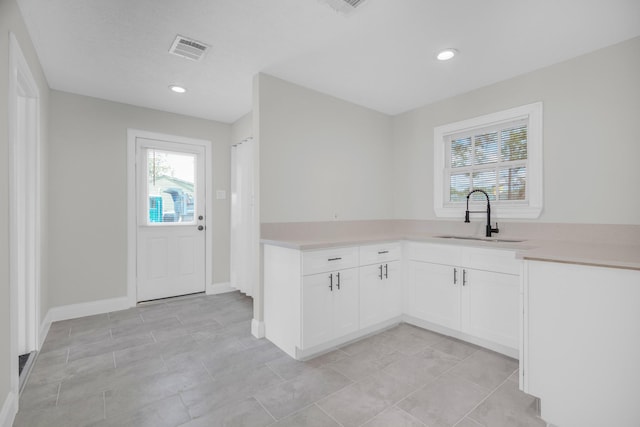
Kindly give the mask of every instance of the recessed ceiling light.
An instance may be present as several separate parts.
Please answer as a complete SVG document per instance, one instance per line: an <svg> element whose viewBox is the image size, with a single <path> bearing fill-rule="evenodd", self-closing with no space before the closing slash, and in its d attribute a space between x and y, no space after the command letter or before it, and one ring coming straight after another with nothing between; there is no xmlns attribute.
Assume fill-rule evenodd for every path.
<svg viewBox="0 0 640 427"><path fill-rule="evenodd" d="M172 91L176 93L185 93L186 91L187 90L183 87L175 85L170 85L169 88Z"/></svg>
<svg viewBox="0 0 640 427"><path fill-rule="evenodd" d="M447 48L439 52L437 56L437 60L444 61L452 59L458 52L456 49L451 48Z"/></svg>

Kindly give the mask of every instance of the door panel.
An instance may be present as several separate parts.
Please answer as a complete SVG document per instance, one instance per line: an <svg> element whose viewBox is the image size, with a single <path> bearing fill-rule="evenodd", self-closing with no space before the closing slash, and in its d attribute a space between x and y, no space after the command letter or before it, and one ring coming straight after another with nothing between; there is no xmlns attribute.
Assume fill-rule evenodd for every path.
<svg viewBox="0 0 640 427"><path fill-rule="evenodd" d="M332 338L333 306L333 293L329 286L331 282L330 273L321 273L313 275L304 276L302 294L302 348L309 348L322 343L328 341Z"/></svg>
<svg viewBox="0 0 640 427"><path fill-rule="evenodd" d="M410 299L411 315L430 322L454 329L460 329L460 285L462 272L458 269L456 285L454 282L454 267L452 266L413 261L410 261L410 286L411 292Z"/></svg>
<svg viewBox="0 0 640 427"><path fill-rule="evenodd" d="M336 280L333 293L334 295L334 307L333 312L334 326L333 337L339 337L357 331L359 327L359 281L357 268L353 268L340 271L334 274L341 274Z"/></svg>
<svg viewBox="0 0 640 427"><path fill-rule="evenodd" d="M518 348L519 326L518 307L519 291L519 277L514 275L483 271L470 269L466 269L467 275L467 283L462 293L463 330L469 334L513 348Z"/></svg>
<svg viewBox="0 0 640 427"><path fill-rule="evenodd" d="M137 248L137 301L143 301L205 291L205 199L205 176L204 146L136 138L137 166Z"/></svg>

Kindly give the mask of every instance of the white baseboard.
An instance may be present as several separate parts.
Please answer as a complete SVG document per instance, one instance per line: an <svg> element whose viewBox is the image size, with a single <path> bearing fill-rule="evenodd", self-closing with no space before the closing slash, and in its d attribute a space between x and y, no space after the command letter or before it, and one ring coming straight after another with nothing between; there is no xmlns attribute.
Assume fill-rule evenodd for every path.
<svg viewBox="0 0 640 427"><path fill-rule="evenodd" d="M14 392L9 392L6 397L2 406L0 409L0 427L11 427L13 424L16 415L18 411L18 400Z"/></svg>
<svg viewBox="0 0 640 427"><path fill-rule="evenodd" d="M518 360L520 359L519 350L520 349L508 347L504 345L485 340L465 333L442 326L405 314L403 317L404 322L428 330L475 344L488 349L508 356Z"/></svg>
<svg viewBox="0 0 640 427"><path fill-rule="evenodd" d="M113 298L55 307L50 308L47 313L40 326L39 333L39 348L41 348L46 338L52 322L94 315L101 314L109 312L122 310L130 308L129 297L121 297L119 298Z"/></svg>
<svg viewBox="0 0 640 427"><path fill-rule="evenodd" d="M260 339L265 337L265 326L264 321L259 321L255 319L252 319L251 326L251 332L253 336Z"/></svg>
<svg viewBox="0 0 640 427"><path fill-rule="evenodd" d="M99 314L126 309L130 307L129 301L127 297L121 297L119 298L115 298L100 300L68 305L64 306L54 307L49 310L52 322Z"/></svg>
<svg viewBox="0 0 640 427"><path fill-rule="evenodd" d="M207 286L206 289L206 294L208 295L212 295L231 292L238 290L232 287L231 288L230 282L218 282L220 283L215 283Z"/></svg>
<svg viewBox="0 0 640 427"><path fill-rule="evenodd" d="M42 348L43 345L50 328L52 321L53 323L52 316L52 311L48 310L46 315L42 321L40 326L38 338L38 350Z"/></svg>

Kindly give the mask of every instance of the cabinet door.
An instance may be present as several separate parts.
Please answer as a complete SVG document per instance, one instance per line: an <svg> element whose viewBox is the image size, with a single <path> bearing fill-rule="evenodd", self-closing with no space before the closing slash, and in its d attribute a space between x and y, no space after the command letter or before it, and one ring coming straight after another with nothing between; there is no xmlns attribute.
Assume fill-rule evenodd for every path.
<svg viewBox="0 0 640 427"><path fill-rule="evenodd" d="M302 348L308 348L326 342L332 338L333 311L333 296L334 292L330 289L330 275L336 273L323 273L314 275L304 276L303 280L302 299Z"/></svg>
<svg viewBox="0 0 640 427"><path fill-rule="evenodd" d="M360 327L364 328L379 323L382 316L384 287L383 286L384 277L381 272L381 268L384 264L377 264L360 267Z"/></svg>
<svg viewBox="0 0 640 427"><path fill-rule="evenodd" d="M518 348L518 339L519 319L518 315L519 303L519 277L514 275L470 269L466 269L466 283L462 291L462 325L463 331L472 335L513 348Z"/></svg>
<svg viewBox="0 0 640 427"><path fill-rule="evenodd" d="M382 263L374 265L365 266L360 268L360 328L365 328L401 315L402 311L401 269L399 260L394 262Z"/></svg>
<svg viewBox="0 0 640 427"><path fill-rule="evenodd" d="M383 320L387 320L402 315L402 271L400 261L395 261L393 262L385 263L383 271L384 273L383 289L382 304Z"/></svg>
<svg viewBox="0 0 640 427"><path fill-rule="evenodd" d="M359 280L358 275L359 269L353 268L351 269L341 270L334 274L333 301L333 338L339 337L359 330ZM335 276L339 274L339 279Z"/></svg>
<svg viewBox="0 0 640 427"><path fill-rule="evenodd" d="M410 314L420 319L454 329L460 329L460 294L462 269L453 266L414 261L409 261ZM457 268L457 283L454 283L454 268Z"/></svg>

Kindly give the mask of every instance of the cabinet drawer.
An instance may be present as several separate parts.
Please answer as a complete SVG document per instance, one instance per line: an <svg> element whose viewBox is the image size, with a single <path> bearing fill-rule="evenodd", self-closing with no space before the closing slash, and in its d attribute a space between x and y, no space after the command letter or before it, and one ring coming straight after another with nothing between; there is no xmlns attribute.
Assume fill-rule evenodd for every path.
<svg viewBox="0 0 640 427"><path fill-rule="evenodd" d="M360 246L360 265L367 265L398 260L400 259L401 253L401 247L399 242L391 242L387 243L384 243L372 245Z"/></svg>
<svg viewBox="0 0 640 427"><path fill-rule="evenodd" d="M343 269L350 268L358 266L358 258L359 252L358 247L342 247L312 251L307 251L303 252L303 275L307 275Z"/></svg>
<svg viewBox="0 0 640 427"><path fill-rule="evenodd" d="M419 243L411 242L408 246L408 256L410 260L440 264L453 265L460 265L462 247L451 245L442 245L426 243Z"/></svg>
<svg viewBox="0 0 640 427"><path fill-rule="evenodd" d="M522 261L515 258L515 252L506 250L500 250L476 248L464 248L462 259L462 265L469 268L474 269L508 274L519 275L521 271Z"/></svg>

